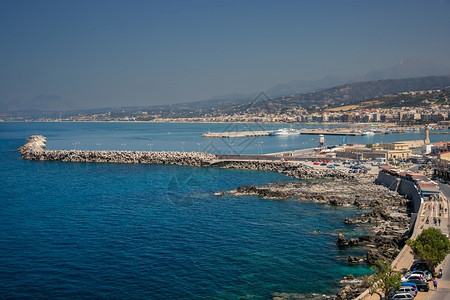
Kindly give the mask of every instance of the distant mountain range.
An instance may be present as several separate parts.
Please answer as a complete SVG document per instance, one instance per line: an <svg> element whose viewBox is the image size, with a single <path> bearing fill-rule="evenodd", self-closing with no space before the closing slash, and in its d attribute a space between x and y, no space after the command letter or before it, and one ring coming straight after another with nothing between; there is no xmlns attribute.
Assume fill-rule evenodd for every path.
<svg viewBox="0 0 450 300"><path fill-rule="evenodd" d="M409 58L388 69L374 70L362 75L345 76L326 76L317 80L295 80L288 83L278 84L266 91L274 103L289 105L298 105L302 106L345 103L362 100L391 93L414 90L444 88L450 85L449 76L440 75L450 75L450 68L419 58ZM69 112L98 113L110 111L128 111L145 110L158 112L163 111L196 111L202 113L213 110L221 111L226 110L239 109L260 94L255 92L250 94L233 93L214 97L208 100L185 103L167 105L123 107L79 110L59 96L55 95L40 95L28 101L18 101L0 105L0 112L9 115L35 115L41 112L52 113Z"/></svg>
<svg viewBox="0 0 450 300"><path fill-rule="evenodd" d="M432 76L415 78L401 79L389 79L351 83L342 85L316 92L300 94L291 96L274 99L274 102L283 104L284 106L295 105L306 107L313 105L335 105L346 104L358 101L362 101L376 97L410 91L430 90L439 89L446 89L450 88L450 75L445 76Z"/></svg>
<svg viewBox="0 0 450 300"><path fill-rule="evenodd" d="M294 80L288 83L280 83L269 89L265 92L272 98L312 92L334 87L341 85L350 83L370 81L386 79L397 79L421 77L432 76L450 75L450 68L421 58L412 57L401 61L396 65L390 68L377 70L373 70L361 75L339 76L329 75L316 80ZM227 99L233 101L253 99L258 93L248 94L238 94L234 93L221 96L217 96L206 101L222 101Z"/></svg>
<svg viewBox="0 0 450 300"><path fill-rule="evenodd" d="M63 99L63 98L57 95L39 95L30 100L18 101L11 102L6 104L0 103L0 112L56 112L67 111L75 109L76 107Z"/></svg>

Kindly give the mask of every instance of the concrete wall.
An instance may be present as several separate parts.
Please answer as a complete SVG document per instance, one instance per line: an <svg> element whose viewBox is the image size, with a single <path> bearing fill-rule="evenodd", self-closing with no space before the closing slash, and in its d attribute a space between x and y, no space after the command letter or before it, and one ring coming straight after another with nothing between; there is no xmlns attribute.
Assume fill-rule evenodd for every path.
<svg viewBox="0 0 450 300"><path fill-rule="evenodd" d="M396 191L398 190L398 186L401 179L395 176L390 175L384 172L379 172L377 180L379 183L387 187L391 190Z"/></svg>
<svg viewBox="0 0 450 300"><path fill-rule="evenodd" d="M377 180L379 183L387 187L391 190L396 191L401 195L406 196L412 203L412 213L418 213L422 200L419 193L417 188L414 182L403 179L383 172L379 172Z"/></svg>
<svg viewBox="0 0 450 300"><path fill-rule="evenodd" d="M417 187L414 183L414 182L402 179L398 190L399 194L403 195L407 195L408 199L410 199L411 200L413 204L412 208L412 212L417 213L419 210L421 202L421 197L418 191Z"/></svg>

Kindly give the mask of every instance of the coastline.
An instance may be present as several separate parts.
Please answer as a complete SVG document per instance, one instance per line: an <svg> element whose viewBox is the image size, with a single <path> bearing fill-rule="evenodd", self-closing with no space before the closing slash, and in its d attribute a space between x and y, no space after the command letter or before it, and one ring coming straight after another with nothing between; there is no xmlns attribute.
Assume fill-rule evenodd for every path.
<svg viewBox="0 0 450 300"><path fill-rule="evenodd" d="M360 237L357 241L350 239L342 238L338 247L349 247L357 244L366 245L372 249L389 249L388 258L392 260L398 252L397 251L403 241L404 229L394 223L400 220L405 224L405 219L398 216L392 216L383 209L379 198L371 199L361 199L368 194L378 194L376 190L365 191L357 197L355 191L367 187L380 187L372 183L369 177L363 179L358 179L353 176L334 170L325 169L315 170L287 162L261 161L219 161L216 155L199 152L171 152L123 151L93 151L71 150L45 150L46 138L42 136L30 136L26 144L19 148L22 159L35 160L86 162L135 163L170 164L183 165L199 167L211 167L275 171L297 179L329 179L329 183L324 182L316 183L316 189L311 189L311 183L302 191L301 186L305 187L305 183L301 183L297 186L292 183L283 182L274 184L270 188L264 187L260 188L256 187L241 190L242 194L256 193L261 196L276 199L281 199L289 197L299 197L299 201L314 201L338 206L352 205L362 209L372 209L372 212L364 213L360 218L343 220L346 224L363 223L374 223L373 237ZM347 285L338 294L337 299L350 299L359 291L359 287L355 290L353 285ZM339 197L323 197L339 187L351 187L349 191L342 192ZM365 258L368 261L380 258L379 253L374 250ZM363 258L352 258L352 264L364 260ZM394 200L399 200L390 191L386 193ZM399 213L392 209L393 214ZM352 295L350 298L346 295Z"/></svg>
<svg viewBox="0 0 450 300"><path fill-rule="evenodd" d="M349 238L340 233L337 237L336 246L340 249L347 249L354 246L363 246L366 250L366 255L361 257L348 256L349 265L364 263L372 265L378 260L385 260L394 261L399 254L411 232L410 220L406 213L407 200L396 192L391 191L383 186L375 185L371 177L363 177L359 178L346 178L314 182L277 182L262 186L242 186L227 192L235 196L249 195L258 196L262 198L282 200L292 198L302 202L311 202L325 204L333 206L353 206L364 211L359 218L345 218L344 224L359 226L369 225L369 234L362 235L356 238ZM341 281L345 285L333 296L329 296L325 299L354 299L366 290L366 287L360 279L348 276ZM273 300L288 300L301 295L289 293L273 293Z"/></svg>

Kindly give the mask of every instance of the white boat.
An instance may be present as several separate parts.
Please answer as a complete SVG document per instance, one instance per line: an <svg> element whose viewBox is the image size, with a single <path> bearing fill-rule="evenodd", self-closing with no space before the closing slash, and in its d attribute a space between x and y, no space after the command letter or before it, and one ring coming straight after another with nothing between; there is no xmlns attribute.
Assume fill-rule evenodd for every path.
<svg viewBox="0 0 450 300"><path fill-rule="evenodd" d="M366 136L371 136L376 134L372 131L365 131L361 133L363 134L361 135Z"/></svg>
<svg viewBox="0 0 450 300"><path fill-rule="evenodd" d="M272 132L268 135L273 136L281 136L294 135L298 135L301 133L297 130L292 128L283 128Z"/></svg>

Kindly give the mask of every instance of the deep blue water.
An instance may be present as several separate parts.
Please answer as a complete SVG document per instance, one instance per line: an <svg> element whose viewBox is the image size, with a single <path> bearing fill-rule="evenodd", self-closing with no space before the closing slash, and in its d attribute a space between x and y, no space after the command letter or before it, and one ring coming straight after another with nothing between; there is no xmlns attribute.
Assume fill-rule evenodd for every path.
<svg viewBox="0 0 450 300"><path fill-rule="evenodd" d="M63 298L228 299L267 299L272 292L333 293L339 288L338 279L347 274L359 275L368 272L367 266L349 266L346 261L347 255L362 255L363 249L338 250L334 243L337 231L356 236L355 227L343 224L343 218L361 213L351 208L333 208L326 205L261 199L252 197L213 196L214 191L233 189L240 185L261 184L283 180L294 180L273 172L266 172L154 165L42 162L20 160L18 149L32 133L48 136L48 145L50 149L94 148L146 150L150 143L155 150L193 150L206 142L198 135L211 127L211 131L223 129L224 124L140 124L118 123L0 123L0 298ZM282 150L271 144L270 149ZM318 229L324 234L312 234Z"/></svg>

